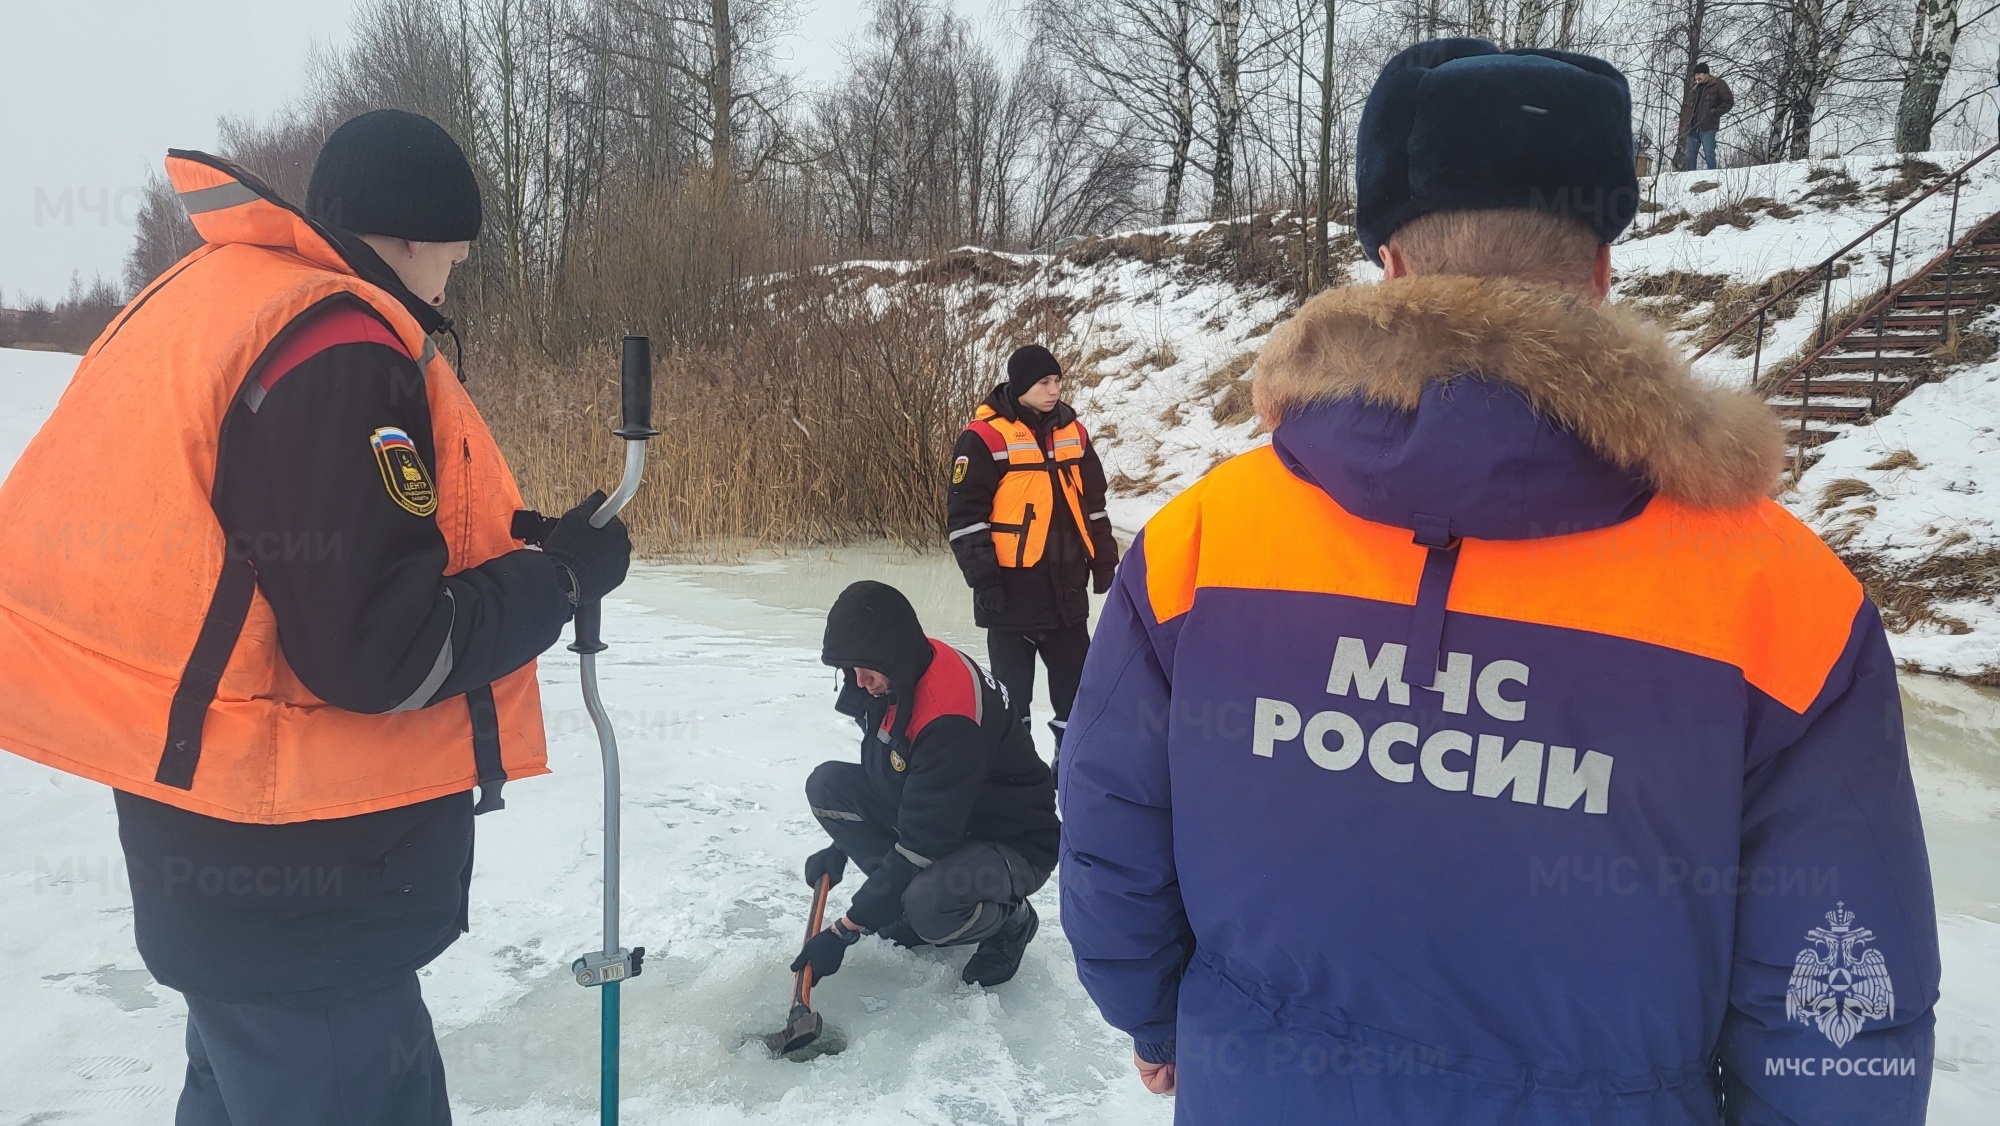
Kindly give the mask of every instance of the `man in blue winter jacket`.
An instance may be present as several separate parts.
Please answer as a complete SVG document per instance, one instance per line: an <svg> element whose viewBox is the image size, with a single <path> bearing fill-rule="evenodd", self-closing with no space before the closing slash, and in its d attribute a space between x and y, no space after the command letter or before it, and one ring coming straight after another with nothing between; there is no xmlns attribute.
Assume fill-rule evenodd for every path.
<svg viewBox="0 0 2000 1126"><path fill-rule="evenodd" d="M1126 557L1102 616L1065 743L1062 917L1084 983L1110 1023L1130 1034L1146 1085L1177 1096L1180 1123L1544 1124L1921 1123L1928 1094L1939 969L1933 900L1891 657L1875 607L1818 537L1768 499L1783 459L1777 423L1754 397L1698 382L1659 330L1605 304L1610 246L1635 213L1629 92L1620 72L1594 57L1456 39L1419 44L1391 60L1366 103L1357 148L1357 234L1385 280L1321 294L1274 334L1256 366L1255 403L1273 442L1216 468L1156 515Z"/></svg>

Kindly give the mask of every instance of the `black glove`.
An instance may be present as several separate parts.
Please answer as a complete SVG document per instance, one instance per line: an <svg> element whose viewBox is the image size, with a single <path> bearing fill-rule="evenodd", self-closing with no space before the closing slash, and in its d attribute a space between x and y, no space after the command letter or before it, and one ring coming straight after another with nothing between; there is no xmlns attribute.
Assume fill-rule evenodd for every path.
<svg viewBox="0 0 2000 1126"><path fill-rule="evenodd" d="M796 973L810 965L814 981L822 981L838 972L847 951L865 932L848 928L842 919L807 940L791 967L792 972Z"/></svg>
<svg viewBox="0 0 2000 1126"><path fill-rule="evenodd" d="M1094 594L1101 595L1108 594L1113 584L1115 577L1115 567L1099 569L1093 572L1092 590Z"/></svg>
<svg viewBox="0 0 2000 1126"><path fill-rule="evenodd" d="M836 846L829 846L809 856L805 863L804 874L807 885L816 888L823 875L832 877L830 885L838 885L843 877L848 857Z"/></svg>
<svg viewBox="0 0 2000 1126"><path fill-rule="evenodd" d="M573 600L579 605L597 601L625 580L632 549L628 531L622 520L614 517L601 528L590 527L589 518L603 505L606 495L601 489L564 514L547 535L542 550L568 572L571 579Z"/></svg>
<svg viewBox="0 0 2000 1126"><path fill-rule="evenodd" d="M1006 598L1003 588L997 585L979 588L975 593L975 605L979 610L987 613L996 614L1003 612L1006 605Z"/></svg>

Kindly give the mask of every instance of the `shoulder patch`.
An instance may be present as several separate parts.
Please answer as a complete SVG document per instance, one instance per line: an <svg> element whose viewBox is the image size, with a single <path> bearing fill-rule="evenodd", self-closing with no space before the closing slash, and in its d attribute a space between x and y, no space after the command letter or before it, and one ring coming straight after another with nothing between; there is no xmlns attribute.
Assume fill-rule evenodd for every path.
<svg viewBox="0 0 2000 1126"><path fill-rule="evenodd" d="M951 483L955 485L962 483L965 478L969 464L969 458L965 456L959 456L954 460L951 477Z"/></svg>
<svg viewBox="0 0 2000 1126"><path fill-rule="evenodd" d="M371 435L371 445L385 486L390 496L400 507L418 517L430 517L436 512L437 504L436 490L429 474L407 432L398 427L381 427Z"/></svg>

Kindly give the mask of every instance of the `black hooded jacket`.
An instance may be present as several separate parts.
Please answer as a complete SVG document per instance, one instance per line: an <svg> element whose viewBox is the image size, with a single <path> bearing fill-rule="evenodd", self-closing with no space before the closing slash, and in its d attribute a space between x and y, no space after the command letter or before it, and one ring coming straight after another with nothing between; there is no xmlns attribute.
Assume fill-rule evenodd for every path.
<svg viewBox="0 0 2000 1126"><path fill-rule="evenodd" d="M1053 774L1034 750L1027 729L1015 715L1001 686L965 654L925 636L913 608L899 591L885 584L864 580L845 589L829 613L822 656L825 663L844 670L836 710L855 718L863 731L861 760L868 782L887 807L896 808L896 846L856 894L848 916L871 931L891 923L902 913L901 894L921 870L973 840L1006 843L1039 869L1053 868L1059 842ZM852 671L859 666L884 674L892 685L885 695L875 698L859 686Z"/></svg>
<svg viewBox="0 0 2000 1126"><path fill-rule="evenodd" d="M969 428L960 435L954 450L953 480L949 487L947 521L954 553L967 582L976 591L997 586L1005 596L1004 608L996 612L975 608L975 620L980 627L1028 632L1057 629L1087 622L1089 613L1088 588L1094 570L1108 579L1117 564L1118 548L1105 508L1106 480L1101 462L1086 432L1080 467L1086 528L1079 529L1066 504L1057 502L1042 559L1030 568L1000 567L990 532L978 527L990 521L994 498L1004 470L977 433ZM1035 413L1017 405L1006 383L997 385L983 402L1006 419L1024 422L1036 432L1045 451L1050 449L1053 432L1078 418L1070 404L1060 403L1049 413ZM1096 553L1093 559L1083 544L1087 535Z"/></svg>

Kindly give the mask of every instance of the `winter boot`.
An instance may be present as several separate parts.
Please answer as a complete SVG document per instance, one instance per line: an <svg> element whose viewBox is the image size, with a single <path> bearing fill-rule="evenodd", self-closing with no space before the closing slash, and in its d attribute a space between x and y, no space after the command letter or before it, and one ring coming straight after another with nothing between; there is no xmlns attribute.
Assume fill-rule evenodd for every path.
<svg viewBox="0 0 2000 1126"><path fill-rule="evenodd" d="M992 988L1013 978L1018 970L1026 949L1038 930L1039 919L1031 903L1024 900L999 932L979 944L974 954L964 967L960 978L966 983Z"/></svg>
<svg viewBox="0 0 2000 1126"><path fill-rule="evenodd" d="M905 918L899 917L896 921L884 927L878 932L882 938L892 941L897 947L907 949L929 945L915 931Z"/></svg>

